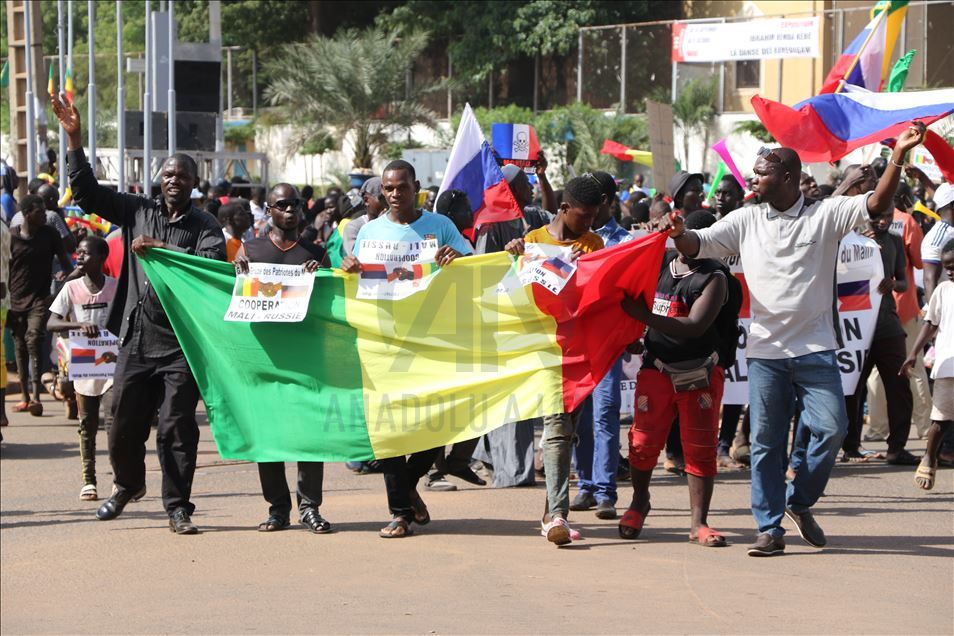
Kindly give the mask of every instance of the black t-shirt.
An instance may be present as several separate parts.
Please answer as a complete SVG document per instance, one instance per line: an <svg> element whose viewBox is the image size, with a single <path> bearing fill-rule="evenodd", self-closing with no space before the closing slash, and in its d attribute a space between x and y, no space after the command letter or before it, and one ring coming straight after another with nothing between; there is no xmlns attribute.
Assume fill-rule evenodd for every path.
<svg viewBox="0 0 954 636"><path fill-rule="evenodd" d="M897 273L902 273L906 272L904 246L901 238L889 232L875 233L874 240L879 244L886 277L892 277ZM873 340L906 336L897 312L897 308L893 293L882 294ZM914 281L906 281L909 286L914 285Z"/></svg>
<svg viewBox="0 0 954 636"><path fill-rule="evenodd" d="M10 229L11 241L10 279L9 284L11 309L15 311L25 311L38 306L47 304L51 293L53 259L60 255L65 256L65 248L61 237L55 229L47 225L41 226L28 239L21 235L22 225Z"/></svg>
<svg viewBox="0 0 954 636"><path fill-rule="evenodd" d="M288 265L301 265L310 260L316 260L320 262L324 256L323 249L311 243L298 241L293 247L287 250L280 249L268 236L251 239L244 244L246 256L250 262L259 262Z"/></svg>
<svg viewBox="0 0 954 636"><path fill-rule="evenodd" d="M676 273L674 267L678 253L667 253L664 258L657 285L654 304L652 310L654 314L671 317L687 317L693 305L710 281L717 276L725 277L721 264L717 261L706 259L697 260L693 269L684 273ZM646 351L644 366L652 366L653 360L658 359L665 363L671 363L706 358L716 350L720 341L715 321L705 332L697 338L677 339L650 328L644 339Z"/></svg>

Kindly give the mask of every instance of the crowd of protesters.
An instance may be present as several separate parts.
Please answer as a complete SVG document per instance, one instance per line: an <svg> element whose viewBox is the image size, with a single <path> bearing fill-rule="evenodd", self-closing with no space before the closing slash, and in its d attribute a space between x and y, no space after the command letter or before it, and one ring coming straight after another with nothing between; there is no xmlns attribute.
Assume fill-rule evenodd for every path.
<svg viewBox="0 0 954 636"><path fill-rule="evenodd" d="M708 184L706 175L679 171L665 188L646 189L641 175L624 183L599 170L569 179L558 192L551 187L543 153L532 172L507 164L502 171L523 217L474 227L473 209L464 191L420 191L413 164L398 160L350 191L332 187L320 197L311 186L252 186L240 177L212 184L199 180L197 163L186 154L175 154L162 162L157 198L117 192L98 183L82 149L79 112L54 96L50 102L69 140L67 178L76 207L102 221L68 223L52 178L31 183L18 202L12 168L3 165L2 312L12 335L21 399L12 410L41 415L43 387L67 404L67 418L79 420L83 500L98 501L94 445L104 412L114 484L95 516L110 521L145 494L145 444L154 426L162 475L162 498L172 532L194 535L192 488L199 434L196 413L199 391L172 327L137 258L152 248L165 248L232 263L240 274L256 261L361 272L361 243L366 239L409 240L438 237L437 265L445 266L460 256L503 251L519 256L532 243L562 246L579 255L611 247L653 231L668 231L671 242L662 263L653 306L627 296L622 309L646 326L577 411L503 425L479 439L390 459L348 464L356 473L383 473L391 519L379 536L400 539L431 520L419 490L456 490L450 478L497 487L530 485L541 476L547 485L541 534L557 546L582 538L569 524L569 513L592 510L600 519L617 519L618 482L630 481L633 494L618 523L621 539L636 539L651 513L650 479L664 450L664 468L686 478L690 496L689 540L706 547L726 546L726 538L707 522L718 471L750 469L757 538L748 555L782 554L785 516L808 544L821 548L828 541L812 513L837 460L916 466L915 487L930 490L939 466L954 464L954 240L954 190L906 163L907 153L923 140L924 126L914 122L885 159L847 167L830 183L817 183L790 148L761 149L745 187L730 175ZM833 287L837 245L853 231L876 241L884 264L877 321L856 392L843 398L836 351L841 346ZM73 330L91 337L106 329L121 340L114 379L67 382L49 334ZM737 355L742 287L722 259L738 256L746 272L752 319L746 346L749 405L722 405L726 376ZM334 528L320 513L324 465L299 461L296 488L299 522L319 535ZM282 462L257 465L269 516L258 529L267 533L290 527L292 504ZM628 443L621 446L621 381L628 367L637 380ZM911 433L927 437L927 452L920 459L905 448ZM861 442L887 440L887 453L868 451ZM0 398L5 407L6 354ZM574 470L579 489L570 497ZM42 381L52 365L53 381Z"/></svg>

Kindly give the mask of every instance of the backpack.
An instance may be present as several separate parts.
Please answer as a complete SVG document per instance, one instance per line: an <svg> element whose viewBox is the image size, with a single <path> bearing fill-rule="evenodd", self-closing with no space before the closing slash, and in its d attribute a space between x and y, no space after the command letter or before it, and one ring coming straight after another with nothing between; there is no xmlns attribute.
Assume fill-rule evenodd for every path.
<svg viewBox="0 0 954 636"><path fill-rule="evenodd" d="M714 324L720 340L717 350L719 354L719 366L726 368L732 367L736 363L738 345L742 329L739 323L739 315L743 301L743 291L742 286L738 279L734 276L726 265L719 261L719 269L725 274L727 281L727 299L716 318Z"/></svg>

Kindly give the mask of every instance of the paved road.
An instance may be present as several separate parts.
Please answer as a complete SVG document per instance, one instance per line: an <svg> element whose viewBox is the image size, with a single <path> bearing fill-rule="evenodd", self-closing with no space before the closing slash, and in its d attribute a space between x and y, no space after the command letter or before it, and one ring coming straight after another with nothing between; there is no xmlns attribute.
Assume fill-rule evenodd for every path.
<svg viewBox="0 0 954 636"><path fill-rule="evenodd" d="M925 494L913 488L913 470L877 465L840 465L816 514L829 536L829 549L815 551L790 533L787 555L770 559L748 558L743 550L753 537L745 472L719 476L711 524L725 532L732 545L723 549L705 549L687 543L687 492L683 481L659 471L651 517L639 542L620 541L613 522L600 521L587 512L572 517L587 539L556 550L536 533L535 520L543 507L543 487L494 491L466 486L452 493L424 493L435 521L409 539L385 541L375 535L387 517L381 476L355 476L338 463L327 467L324 513L338 532L318 537L299 528L264 536L253 529L266 516L254 465L219 461L208 428L204 426L194 496L202 535L178 536L169 533L159 497L160 473L153 453L148 458L148 496L113 522L98 522L92 515L97 504L79 501L80 469L75 424L63 419L60 404L47 404L47 416L13 415L0 452L0 563L2 567L0 625L2 633L533 633L882 633L951 634L954 630L954 470L942 471L936 490ZM110 480L104 433L99 433L99 488L108 492Z"/></svg>

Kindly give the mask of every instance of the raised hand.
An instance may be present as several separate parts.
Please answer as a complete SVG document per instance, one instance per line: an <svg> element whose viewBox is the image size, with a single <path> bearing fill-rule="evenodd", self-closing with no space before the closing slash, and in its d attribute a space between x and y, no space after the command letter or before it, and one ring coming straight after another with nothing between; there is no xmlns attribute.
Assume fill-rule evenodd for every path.
<svg viewBox="0 0 954 636"><path fill-rule="evenodd" d="M913 121L906 131L899 136L897 140L896 147L900 152L905 153L917 146L923 143L926 132L926 126L921 121Z"/></svg>
<svg viewBox="0 0 954 636"><path fill-rule="evenodd" d="M52 109L64 130L72 142L73 138L80 139L81 125L80 115L74 104L67 101L66 94L61 92L58 96L54 94L50 94L50 101Z"/></svg>

